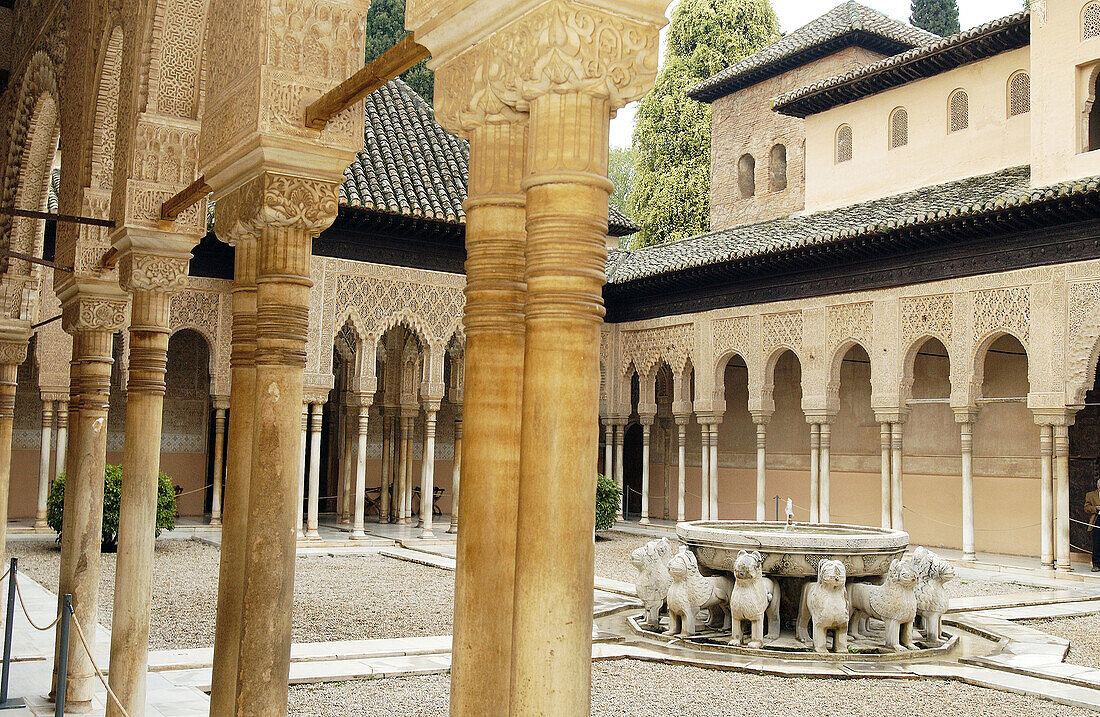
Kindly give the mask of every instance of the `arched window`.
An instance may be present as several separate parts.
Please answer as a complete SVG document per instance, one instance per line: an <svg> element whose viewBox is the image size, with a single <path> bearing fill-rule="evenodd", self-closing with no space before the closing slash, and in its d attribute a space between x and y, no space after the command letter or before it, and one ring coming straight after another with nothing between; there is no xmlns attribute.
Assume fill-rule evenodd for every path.
<svg viewBox="0 0 1100 717"><path fill-rule="evenodd" d="M904 146L908 144L908 117L906 109L902 107L898 107L890 114L889 139L889 148L892 149Z"/></svg>
<svg viewBox="0 0 1100 717"><path fill-rule="evenodd" d="M853 135L851 127L846 124L839 126L836 132L835 147L835 163L840 163L850 161L853 155Z"/></svg>
<svg viewBox="0 0 1100 717"><path fill-rule="evenodd" d="M776 191L786 190L787 186L787 153L785 145L781 144L777 144L771 147L769 172L770 178L770 191Z"/></svg>
<svg viewBox="0 0 1100 717"><path fill-rule="evenodd" d="M1096 101L1100 87L1100 72L1095 72L1089 89L1090 93L1088 116L1088 144L1087 151L1091 151L1100 149L1100 102Z"/></svg>
<svg viewBox="0 0 1100 717"><path fill-rule="evenodd" d="M738 184L742 198L752 197L755 193L755 160L751 154L746 153L742 155L738 161Z"/></svg>
<svg viewBox="0 0 1100 717"><path fill-rule="evenodd" d="M1008 87L1008 117L1029 113L1030 109L1030 77L1025 71L1019 71L1010 76Z"/></svg>
<svg viewBox="0 0 1100 717"><path fill-rule="evenodd" d="M959 131L967 128L969 124L969 114L968 95L964 90L958 89L951 93L948 104L949 116L948 132L954 132Z"/></svg>
<svg viewBox="0 0 1100 717"><path fill-rule="evenodd" d="M1081 28L1082 41L1095 37L1100 36L1100 2L1089 2L1082 11Z"/></svg>

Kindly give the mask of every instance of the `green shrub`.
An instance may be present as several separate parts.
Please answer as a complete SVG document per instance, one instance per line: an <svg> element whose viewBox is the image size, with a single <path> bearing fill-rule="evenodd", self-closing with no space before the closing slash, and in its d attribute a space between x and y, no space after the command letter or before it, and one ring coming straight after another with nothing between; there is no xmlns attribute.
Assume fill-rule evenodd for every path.
<svg viewBox="0 0 1100 717"><path fill-rule="evenodd" d="M114 552L117 548L118 532L122 482L122 466L108 464L105 468L103 518L101 542L103 552ZM176 492L170 478L161 471L158 477L158 491L156 525L155 534L158 538L162 531L174 529L177 516ZM65 474L61 472L52 484L47 500L47 524L57 532L60 541L63 521Z"/></svg>
<svg viewBox="0 0 1100 717"><path fill-rule="evenodd" d="M614 480L598 475L595 514L595 531L608 530L614 526L615 520L621 501L622 493L621 489Z"/></svg>

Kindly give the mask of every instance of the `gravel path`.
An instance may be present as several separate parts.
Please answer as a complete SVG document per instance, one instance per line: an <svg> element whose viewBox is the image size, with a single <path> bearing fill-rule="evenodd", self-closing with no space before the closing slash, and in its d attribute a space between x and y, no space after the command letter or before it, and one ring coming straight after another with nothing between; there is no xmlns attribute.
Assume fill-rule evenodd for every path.
<svg viewBox="0 0 1100 717"><path fill-rule="evenodd" d="M833 715L877 717L899 714L930 715L950 712L953 717L992 717L998 715L1060 717L1084 717L1093 713L1035 698L979 688L957 682L937 680L830 680L763 676L628 660L593 663L593 717L641 717L675 715L682 717L770 717L774 715ZM291 687L290 712L291 717L335 717L352 714L379 715L434 716L447 713L449 677L438 675Z"/></svg>
<svg viewBox="0 0 1100 717"><path fill-rule="evenodd" d="M945 589L949 597L971 597L1010 594L1024 592L1042 592L1052 589L1045 587L1028 585L1012 581L985 580L956 578L945 585Z"/></svg>
<svg viewBox="0 0 1100 717"><path fill-rule="evenodd" d="M634 549L644 545L653 538L616 531L608 531L597 534L595 545L595 576L618 580L634 584L638 572L630 563L630 556ZM674 536L669 536L674 552L678 549L680 544Z"/></svg>
<svg viewBox="0 0 1100 717"><path fill-rule="evenodd" d="M451 634L454 573L378 556L300 557L296 566L293 641L302 642ZM150 634L150 649L205 647L213 645L219 563L219 549L197 541L158 540L154 561L154 588ZM9 541L10 553L20 558L20 569L50 590L56 592L60 552L53 542ZM115 554L103 554L100 587L100 623L107 627L111 625L116 558Z"/></svg>
<svg viewBox="0 0 1100 717"><path fill-rule="evenodd" d="M1080 617L1029 620L1020 622L1043 632L1070 640L1070 647L1065 662L1080 665L1100 670L1100 615L1088 615Z"/></svg>

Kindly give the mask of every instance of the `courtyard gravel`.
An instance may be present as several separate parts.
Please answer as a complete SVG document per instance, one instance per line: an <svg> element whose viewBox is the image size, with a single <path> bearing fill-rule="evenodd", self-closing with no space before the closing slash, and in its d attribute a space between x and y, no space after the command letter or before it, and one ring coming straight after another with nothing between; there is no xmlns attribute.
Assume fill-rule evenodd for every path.
<svg viewBox="0 0 1100 717"><path fill-rule="evenodd" d="M902 714L931 715L950 713L952 717L990 717L1009 714L1015 717L1083 717L1094 713L1036 698L980 688L953 681L864 679L838 680L774 677L630 660L594 662L593 667L592 712L593 717L719 717L771 717L775 715L833 715L877 717ZM434 717L447 712L449 676L436 675L296 686L291 687L290 714L294 717L341 717L345 715L401 715L409 717Z"/></svg>
<svg viewBox="0 0 1100 717"><path fill-rule="evenodd" d="M1028 620L1021 623L1046 633L1069 640L1070 646L1065 662L1100 670L1100 616L1095 614L1078 617Z"/></svg>

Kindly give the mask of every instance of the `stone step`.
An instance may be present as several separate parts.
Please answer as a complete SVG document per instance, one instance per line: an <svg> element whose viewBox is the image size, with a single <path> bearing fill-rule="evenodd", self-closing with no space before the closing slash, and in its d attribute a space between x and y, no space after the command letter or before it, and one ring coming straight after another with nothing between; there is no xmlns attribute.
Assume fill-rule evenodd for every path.
<svg viewBox="0 0 1100 717"><path fill-rule="evenodd" d="M1096 697L1100 700L1100 671L1089 667L1059 662L1040 662L1042 656L1001 654L982 657L961 658L960 662L1003 671L1039 679L1043 679L1098 691ZM1100 711L1100 705L1096 708Z"/></svg>

